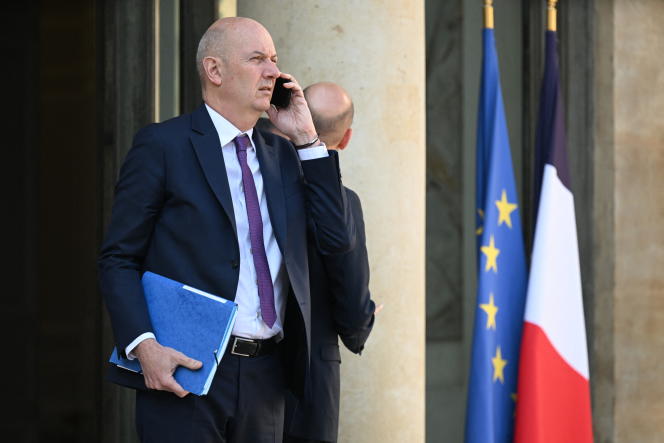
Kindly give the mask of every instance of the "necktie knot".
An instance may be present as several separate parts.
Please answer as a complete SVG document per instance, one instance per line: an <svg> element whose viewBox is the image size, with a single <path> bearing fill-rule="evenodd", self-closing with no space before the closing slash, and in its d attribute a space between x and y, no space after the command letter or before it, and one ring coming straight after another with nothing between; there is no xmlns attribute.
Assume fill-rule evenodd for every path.
<svg viewBox="0 0 664 443"><path fill-rule="evenodd" d="M236 149L237 152L242 151L246 151L250 145L250 140L247 134L242 134L238 136L233 140L235 145Z"/></svg>

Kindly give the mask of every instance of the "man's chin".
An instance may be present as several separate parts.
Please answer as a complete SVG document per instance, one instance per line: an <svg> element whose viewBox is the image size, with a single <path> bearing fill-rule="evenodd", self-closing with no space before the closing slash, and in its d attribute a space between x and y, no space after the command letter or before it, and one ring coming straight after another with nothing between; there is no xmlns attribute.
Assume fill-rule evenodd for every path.
<svg viewBox="0 0 664 443"><path fill-rule="evenodd" d="M270 102L270 98L266 100L259 100L254 103L254 108L258 111L263 112L267 111L270 107L271 106Z"/></svg>

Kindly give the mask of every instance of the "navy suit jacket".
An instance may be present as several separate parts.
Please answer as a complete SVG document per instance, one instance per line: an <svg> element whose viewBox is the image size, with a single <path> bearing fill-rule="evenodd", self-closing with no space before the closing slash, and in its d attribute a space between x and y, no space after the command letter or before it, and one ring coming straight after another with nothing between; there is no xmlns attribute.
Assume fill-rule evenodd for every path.
<svg viewBox="0 0 664 443"><path fill-rule="evenodd" d="M375 304L370 298L369 285L369 269L361 204L358 195L346 187L346 193L351 214L355 224L356 244L352 250L342 254L321 254L316 246L309 248L309 264L310 268L312 341L311 348L311 365L303 400L299 400L292 396L287 397L285 433L303 439L330 442L337 442L340 388L340 356L338 336L351 352L360 354L372 329L374 318ZM317 241L313 235L308 239L312 244Z"/></svg>
<svg viewBox="0 0 664 443"><path fill-rule="evenodd" d="M143 272L150 271L231 300L235 298L239 275L239 250L232 202L219 137L205 106L201 106L193 112L158 124L149 125L138 132L123 164L117 184L111 219L99 258L100 287L110 315L116 346L121 353L139 335L152 330L140 280ZM326 158L301 162L291 144L282 138L255 130L253 137L263 179L270 217L276 239L282 253L290 284L284 328L291 388L301 394L310 356L310 306L307 233L309 229L322 253L341 254L354 246L354 226L346 208L347 202L338 167L338 158L332 154ZM130 387L145 388L143 377L111 366L108 373L110 380Z"/></svg>

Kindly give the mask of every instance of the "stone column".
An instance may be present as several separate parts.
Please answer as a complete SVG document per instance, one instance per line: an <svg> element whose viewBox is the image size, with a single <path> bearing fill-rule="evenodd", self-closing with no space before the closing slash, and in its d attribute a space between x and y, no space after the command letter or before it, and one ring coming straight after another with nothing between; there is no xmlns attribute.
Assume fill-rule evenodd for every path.
<svg viewBox="0 0 664 443"><path fill-rule="evenodd" d="M661 437L661 428L664 417L664 386L660 379L664 363L664 275L661 270L664 263L664 200L661 196L664 182L664 124L662 118L664 114L664 73L661 68L661 55L664 51L664 36L661 31L664 14L664 3L654 0L636 2L615 1L614 83L615 99L614 119L615 135L615 247L616 252L614 314L616 335L614 342L616 349L614 368L617 382L615 404L616 423L615 430L616 441L658 441Z"/></svg>
<svg viewBox="0 0 664 443"><path fill-rule="evenodd" d="M661 31L664 3L657 0L630 1L616 0L596 2L597 18L595 106L596 112L595 137L596 142L595 165L597 208L595 242L597 250L595 312L594 324L596 372L591 372L597 441L627 441L650 442L660 441L664 412L664 386L660 381L664 360L664 275L661 270L664 265L664 199L660 196L664 185L664 124L662 118L664 111L664 74L661 69L661 55L664 50L664 36Z"/></svg>
<svg viewBox="0 0 664 443"><path fill-rule="evenodd" d="M369 2L354 2L349 0L309 2L290 0L268 3L258 0L238 1L238 15L252 17L265 25L273 36L283 71L292 73L303 86L324 79L344 85L355 101L354 137L349 147L341 156L345 184L354 189L362 198L371 266L371 291L376 302L385 304L361 358L344 351L342 358L342 390L340 432L340 442L424 442L425 330L425 263L424 259L425 219L425 74L424 3L420 0Z"/></svg>

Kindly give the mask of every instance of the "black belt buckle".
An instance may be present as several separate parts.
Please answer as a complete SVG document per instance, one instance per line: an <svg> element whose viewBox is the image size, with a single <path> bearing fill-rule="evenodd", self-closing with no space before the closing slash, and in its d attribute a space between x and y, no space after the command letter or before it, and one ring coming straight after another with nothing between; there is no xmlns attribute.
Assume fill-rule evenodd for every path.
<svg viewBox="0 0 664 443"><path fill-rule="evenodd" d="M259 350L259 344L255 340L238 337L233 337L233 343L231 349L231 354L239 356L248 357L252 357L256 355ZM252 353L241 352L237 350L238 345L245 345L243 344L254 345L254 349Z"/></svg>

